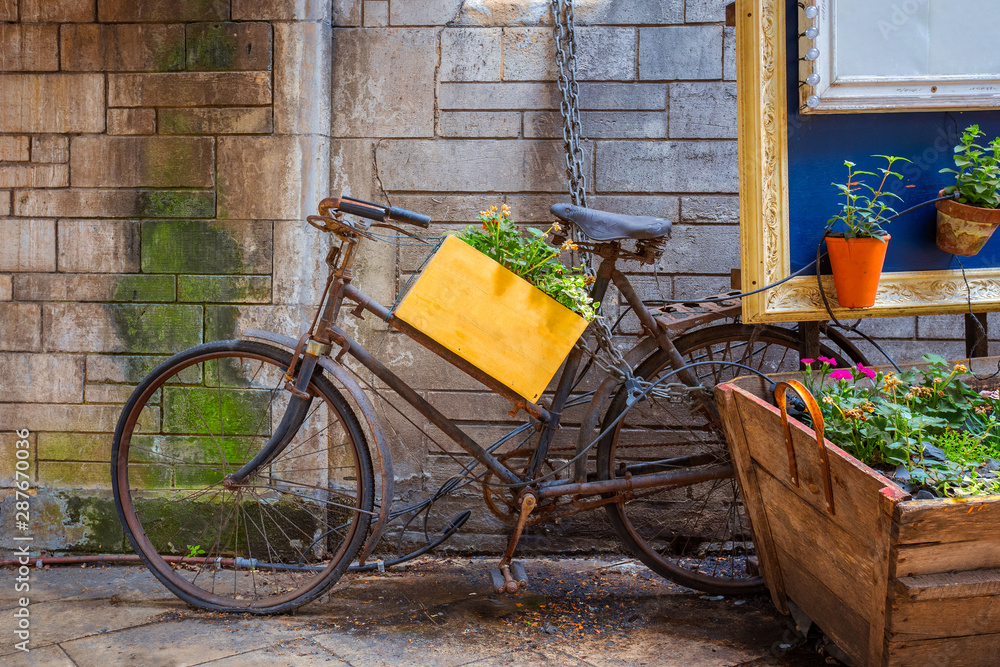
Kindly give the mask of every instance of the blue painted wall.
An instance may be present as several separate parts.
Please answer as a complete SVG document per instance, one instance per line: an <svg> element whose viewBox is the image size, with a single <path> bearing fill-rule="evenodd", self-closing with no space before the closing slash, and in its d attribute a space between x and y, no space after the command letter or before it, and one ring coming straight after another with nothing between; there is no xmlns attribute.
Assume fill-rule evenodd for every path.
<svg viewBox="0 0 1000 667"><path fill-rule="evenodd" d="M938 173L942 168L953 167L953 147L963 129L976 122L988 134L983 140L987 141L1000 134L1000 111L803 115L798 112L798 82L797 5L793 0L788 0L788 99L789 221L792 271L797 270L815 259L816 247L827 221L839 211L840 199L831 183L845 183L847 171L843 163L846 159L858 164L857 168L874 172L886 162L869 156L875 154L901 156L911 160L912 164L899 162L895 169L905 177L893 190L905 200L892 207L899 211L937 196L938 191L953 182L953 175ZM937 249L935 242L935 208L930 205L892 221L887 228L891 237L884 271L937 270L960 267L954 257ZM961 259L966 268L1000 267L1000 234L996 234L977 256ZM844 231L839 223L835 231Z"/></svg>

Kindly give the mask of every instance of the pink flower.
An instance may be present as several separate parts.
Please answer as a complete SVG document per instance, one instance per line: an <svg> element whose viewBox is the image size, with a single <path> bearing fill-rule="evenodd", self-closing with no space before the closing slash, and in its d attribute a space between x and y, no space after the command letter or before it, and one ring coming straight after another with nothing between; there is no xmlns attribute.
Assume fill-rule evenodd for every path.
<svg viewBox="0 0 1000 667"><path fill-rule="evenodd" d="M800 362L805 365L809 365L813 363L817 360L810 358L803 358L805 359L800 359Z"/></svg>
<svg viewBox="0 0 1000 667"><path fill-rule="evenodd" d="M830 378L834 380L852 380L854 379L852 371L848 369L838 369L840 370L835 370L830 373Z"/></svg>
<svg viewBox="0 0 1000 667"><path fill-rule="evenodd" d="M863 364L859 363L857 365L857 369L860 373L864 375L870 379L874 379L877 374L875 370L865 367Z"/></svg>
<svg viewBox="0 0 1000 667"><path fill-rule="evenodd" d="M836 359L820 356L817 358L822 362L828 364L832 367L836 367L837 363Z"/></svg>

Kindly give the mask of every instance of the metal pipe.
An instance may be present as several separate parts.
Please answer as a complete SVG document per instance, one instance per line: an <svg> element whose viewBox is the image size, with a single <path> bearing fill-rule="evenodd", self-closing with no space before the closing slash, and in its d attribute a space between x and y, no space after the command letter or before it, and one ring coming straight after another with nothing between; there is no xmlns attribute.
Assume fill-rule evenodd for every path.
<svg viewBox="0 0 1000 667"><path fill-rule="evenodd" d="M546 487L538 492L541 498L550 498L566 495L594 495L654 487L684 486L712 480L730 478L735 474L732 464L721 464L700 469L676 471L581 483L570 483Z"/></svg>

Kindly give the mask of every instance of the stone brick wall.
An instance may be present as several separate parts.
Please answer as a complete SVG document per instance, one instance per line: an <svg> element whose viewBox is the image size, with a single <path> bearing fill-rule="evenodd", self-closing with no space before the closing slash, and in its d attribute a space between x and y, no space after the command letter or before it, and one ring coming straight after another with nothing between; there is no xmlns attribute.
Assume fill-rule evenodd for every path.
<svg viewBox="0 0 1000 667"><path fill-rule="evenodd" d="M0 499L11 497L13 428L31 429L40 547L108 551L125 547L107 492L111 431L133 385L165 355L205 340L227 338L252 325L298 336L319 296L328 241L301 221L329 191L408 207L432 215L436 232L458 228L491 203L506 201L519 222L545 225L550 203L567 199L548 0L0 0L0 426ZM647 298L690 298L727 289L730 269L739 266L734 33L723 24L725 0L577 0L580 94L590 206L616 211L665 216L675 221L674 235L654 273L633 273L633 281ZM363 342L478 439L487 443L509 428L508 405L402 336L388 334L370 319L347 323ZM394 433L394 458L402 503L433 491L456 470L453 460L404 418L384 404L383 413ZM955 357L963 354L961 316L932 316L865 323L899 358L916 358L929 349ZM426 255L425 249L370 243L362 248L357 284L388 306ZM526 548L606 548L614 544L601 515L595 514L528 531ZM467 506L476 516L453 545L480 550L502 546L501 532L471 487L441 509L445 519ZM572 413L557 443L568 447L574 437ZM447 439L430 430L449 454L458 451ZM13 532L3 525L0 552ZM625 332L637 331L635 319L624 320ZM576 541L553 543L556 534Z"/></svg>
<svg viewBox="0 0 1000 667"><path fill-rule="evenodd" d="M13 428L31 430L33 485L39 488L33 522L41 548L118 551L125 545L108 495L110 446L117 417L134 384L165 356L201 341L234 336L237 314L252 308L258 318L284 313L286 332L296 333L303 305L316 301L305 272L322 259L322 246L313 261L301 220L327 192L329 162L331 9L328 3L290 0L4 0L0 2L0 420L0 494L8 499L13 478ZM2 548L10 545L12 515L5 507Z"/></svg>

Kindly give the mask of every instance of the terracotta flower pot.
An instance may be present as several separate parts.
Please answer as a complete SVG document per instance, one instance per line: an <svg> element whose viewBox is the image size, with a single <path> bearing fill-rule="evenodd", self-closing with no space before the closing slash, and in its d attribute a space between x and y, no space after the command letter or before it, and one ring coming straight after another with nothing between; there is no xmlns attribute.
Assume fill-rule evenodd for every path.
<svg viewBox="0 0 1000 667"><path fill-rule="evenodd" d="M936 202L937 214L937 223L936 242L939 249L952 254L963 256L972 256L980 251L1000 223L1000 209L981 208L960 203L951 199ZM943 190L938 196L944 196Z"/></svg>
<svg viewBox="0 0 1000 667"><path fill-rule="evenodd" d="M869 308L875 303L878 285L890 236L886 234L882 239L868 237L847 239L842 235L828 235L826 241L839 305L846 308Z"/></svg>

